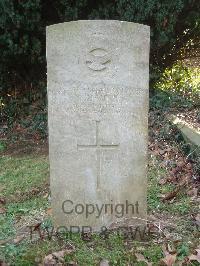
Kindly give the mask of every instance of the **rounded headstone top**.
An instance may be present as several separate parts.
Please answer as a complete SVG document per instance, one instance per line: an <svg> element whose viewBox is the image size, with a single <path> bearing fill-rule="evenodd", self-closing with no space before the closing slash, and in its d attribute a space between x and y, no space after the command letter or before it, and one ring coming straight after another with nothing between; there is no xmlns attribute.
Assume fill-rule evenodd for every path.
<svg viewBox="0 0 200 266"><path fill-rule="evenodd" d="M148 32L150 28L150 26L133 22L124 21L116 20L78 20L76 21L72 21L55 24L50 25L46 27L48 29L46 30L53 29L54 29L61 26L65 26L65 27L79 24L87 27L89 25L94 25L99 26L103 25L104 27L105 25L112 26L119 26L134 27L146 29Z"/></svg>

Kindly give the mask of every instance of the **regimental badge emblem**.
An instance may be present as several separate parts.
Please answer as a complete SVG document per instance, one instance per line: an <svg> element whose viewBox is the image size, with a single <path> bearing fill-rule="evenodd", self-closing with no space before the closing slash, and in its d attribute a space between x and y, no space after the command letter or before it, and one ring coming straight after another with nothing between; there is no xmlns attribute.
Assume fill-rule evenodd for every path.
<svg viewBox="0 0 200 266"><path fill-rule="evenodd" d="M87 65L89 69L96 71L101 71L106 69L108 64L111 60L111 56L109 52L105 49L101 48L97 48L90 50L87 57L86 61L86 65Z"/></svg>

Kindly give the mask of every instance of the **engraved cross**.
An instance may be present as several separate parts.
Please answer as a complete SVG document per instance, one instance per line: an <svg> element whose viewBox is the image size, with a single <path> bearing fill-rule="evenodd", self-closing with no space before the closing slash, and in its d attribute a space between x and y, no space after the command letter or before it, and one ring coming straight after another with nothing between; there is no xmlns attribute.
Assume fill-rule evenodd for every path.
<svg viewBox="0 0 200 266"><path fill-rule="evenodd" d="M119 144L100 144L99 141L99 127L100 121L96 121L96 143L92 145L81 145L77 144L78 151L79 150L84 150L88 148L89 149L96 149L97 159L97 189L101 188L100 187L101 167L102 169L102 159L103 151L108 150L113 150L118 148L119 146Z"/></svg>

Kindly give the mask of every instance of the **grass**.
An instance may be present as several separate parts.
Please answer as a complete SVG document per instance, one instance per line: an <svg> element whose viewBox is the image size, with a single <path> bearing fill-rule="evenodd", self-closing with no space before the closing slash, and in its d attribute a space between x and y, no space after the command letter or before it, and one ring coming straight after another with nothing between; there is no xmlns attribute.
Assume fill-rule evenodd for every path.
<svg viewBox="0 0 200 266"><path fill-rule="evenodd" d="M187 66L183 63L185 62L178 61L171 66L166 68L163 72L161 76L156 83L154 87L155 91L154 96L150 100L150 106L157 109L167 109L171 107L180 108L191 108L199 105L200 78L200 74L199 67Z"/></svg>
<svg viewBox="0 0 200 266"><path fill-rule="evenodd" d="M3 243L0 249L0 260L5 260L12 265L26 266L35 265L43 260L45 256L53 252L64 249L69 243L75 247L75 251L64 257L66 263L75 262L79 265L98 265L102 259L107 259L111 265L128 265L143 266L148 264L142 261L138 262L135 253L140 253L150 262L156 266L163 256L162 246L154 243L150 239L150 242L142 242L130 241L130 243L120 234L112 233L107 240L98 235L93 235L91 241L85 241L79 235L75 234L69 239L46 239L33 242L28 237L18 244L13 244L12 241ZM22 225L27 223L40 213L45 213L49 205L47 198L42 193L36 194L32 194L33 189L38 188L42 191L48 182L48 161L45 156L35 157L27 156L22 158L5 156L0 159L0 174L1 196L9 200L5 206L6 213L0 215L0 241L15 238L17 231L16 222L21 221ZM173 185L168 184L161 186L158 182L160 178L166 175L165 169L159 167L159 163L155 163L155 159L150 166L149 177L149 184L148 201L149 211L165 212L180 215L189 213L191 209L189 198L183 194L179 195L177 200L173 204L165 203L160 200L160 195L168 192L174 189ZM183 247L178 247L180 258L186 256L190 247L187 246L187 243L183 242ZM182 232L185 228L192 225L181 221L179 227ZM51 226L51 221L49 218L43 221L43 226ZM22 197L25 193L26 197Z"/></svg>
<svg viewBox="0 0 200 266"><path fill-rule="evenodd" d="M81 262L83 266L84 265L96 265L100 263L101 259L106 259L113 265L125 265L122 263L128 262L131 258L131 253L128 253L125 248L123 239L120 235L114 234L107 239L108 240L100 239L102 238L96 235L93 240L88 245L85 241L81 240L79 236L73 236L71 241L72 241L75 246L77 251L73 254L70 256L66 257L66 262L74 261Z"/></svg>
<svg viewBox="0 0 200 266"><path fill-rule="evenodd" d="M175 189L175 185L167 183L163 185L160 185L159 182L161 178L165 177L167 173L165 169L159 166L159 162L155 162L157 163L153 165L151 165L151 171L149 171L149 175L148 176L149 180L148 193L148 203L149 211L158 210L156 211L161 212L165 211L172 214L179 215L184 215L189 213L193 208L197 208L196 207L192 205L190 197L185 194L184 191L180 191L177 195L174 201L171 202L169 201L162 202L162 196L167 194Z"/></svg>
<svg viewBox="0 0 200 266"><path fill-rule="evenodd" d="M35 157L31 157L31 156L19 158L5 156L0 159L0 182L3 189L1 192L7 199L11 196L19 194L18 192L22 193L27 192L36 187L41 187L44 183L48 181L49 170L48 169L48 162L46 156Z"/></svg>
<svg viewBox="0 0 200 266"><path fill-rule="evenodd" d="M48 178L49 174L48 167L49 167L47 158L44 156L34 157L30 156L22 157L13 157L5 156L0 159L0 197L6 198L6 206L5 204L6 213L0 215L0 240L1 241L11 238L15 238L16 234L16 230L15 225L17 221L23 218L26 219L26 217L34 216L35 214L45 210L48 206L48 202L47 198L42 195L38 195L33 193L34 189L39 188L45 189L45 186L48 182ZM10 257L10 261L17 255L21 254L27 247L23 245L18 246L11 244L4 244L2 250L0 253L0 258L4 259Z"/></svg>
<svg viewBox="0 0 200 266"><path fill-rule="evenodd" d="M14 222L11 216L0 215L0 240L4 240L14 235L15 235L16 231L13 225L14 225Z"/></svg>
<svg viewBox="0 0 200 266"><path fill-rule="evenodd" d="M57 250L59 250L59 246L57 242L56 241L52 241L44 240L39 243L35 243L34 245L29 242L25 242L20 246L18 246L8 245L6 249L6 254L8 258L10 258L10 254L12 251L13 258L11 261L15 260L14 261L16 266L21 266L38 265L36 264L42 262L42 258L51 251L54 252Z"/></svg>
<svg viewBox="0 0 200 266"><path fill-rule="evenodd" d="M107 241L103 240L97 235L89 244L81 239L79 236L74 236L70 241L75 246L75 251L68 255L64 257L65 262L68 263L76 262L83 266L92 266L99 265L100 261L104 259L109 261L110 265L127 265L127 263L134 263L135 266L146 265L140 262L137 262L134 254L135 250L126 248L123 240L120 236L112 235ZM35 262L42 262L45 255L59 250L62 245L59 245L58 241L48 240L44 240L37 243L33 244L27 242L20 246L8 245L5 250L5 254L12 262L15 256L15 260L14 261L16 266L27 265L35 265ZM155 246L151 246L144 252L144 256L148 259L156 262L159 259L163 257L161 248L155 248Z"/></svg>

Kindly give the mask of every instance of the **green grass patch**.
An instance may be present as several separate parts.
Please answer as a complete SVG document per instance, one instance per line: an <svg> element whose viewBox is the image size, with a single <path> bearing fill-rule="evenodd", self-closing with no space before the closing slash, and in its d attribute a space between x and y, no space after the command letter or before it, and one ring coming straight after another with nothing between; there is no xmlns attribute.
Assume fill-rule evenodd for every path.
<svg viewBox="0 0 200 266"><path fill-rule="evenodd" d="M76 252L70 256L67 256L66 259L67 262L74 261L78 263L80 265L98 265L102 259L104 259L108 260L111 264L112 265L126 265L124 264L130 262L131 258L131 254L126 250L123 237L118 234L111 234L108 239L103 239L99 236L95 234L93 241L89 244L81 239L80 238L79 236L73 236L72 241L74 245L76 248Z"/></svg>
<svg viewBox="0 0 200 266"><path fill-rule="evenodd" d="M156 265L155 263L159 261L164 257L162 249L163 248L155 244L151 244L148 248L147 246L143 252L144 257L149 261L150 261Z"/></svg>
<svg viewBox="0 0 200 266"><path fill-rule="evenodd" d="M10 215L16 216L14 215L25 215L29 214L30 215L35 213L35 211L39 211L44 209L48 207L48 202L46 198L45 199L41 197L37 197L23 202L17 203L11 203L8 205L7 206L7 213L8 217Z"/></svg>
<svg viewBox="0 0 200 266"><path fill-rule="evenodd" d="M52 253L63 249L66 244L70 242L74 247L76 249L70 254L65 256L64 259L66 263L75 262L79 265L86 266L88 265L93 266L99 265L100 261L103 259L107 259L111 265L126 265L132 262L136 262L133 252L126 249L123 238L116 234L110 235L109 239L105 240L96 234L91 242L83 241L79 234L73 234L71 239L61 243L57 240L44 240L33 244L29 242L25 242L19 246L9 245L4 246L4 259L5 259L12 264L14 260L15 265L36 265L36 262L42 262L45 256ZM143 265L137 263L133 265Z"/></svg>
<svg viewBox="0 0 200 266"><path fill-rule="evenodd" d="M15 224L15 219L25 216L29 216L33 215L37 212L41 212L43 210L48 207L48 202L47 198L43 198L42 196L34 195L29 198L25 200L21 201L23 193L29 192L29 191L36 187L43 187L48 181L48 175L49 177L48 168L48 161L45 156L35 157L30 156L21 158L4 156L5 157L0 158L0 182L1 192L0 196L4 196L6 200L7 204L3 206L6 210L6 213L0 215L0 240L5 240L9 238L14 238L16 233Z"/></svg>
<svg viewBox="0 0 200 266"><path fill-rule="evenodd" d="M1 215L0 216L0 241L3 240L7 239L12 236L15 235L16 231L14 227L14 221L12 217L13 216Z"/></svg>
<svg viewBox="0 0 200 266"><path fill-rule="evenodd" d="M3 251L2 258L7 261L13 265L18 266L27 266L36 265L40 262L41 262L44 257L48 254L56 251L59 250L59 244L55 241L54 241L45 240L34 243L34 244L28 241L24 242L20 245L8 244L4 246Z"/></svg>
<svg viewBox="0 0 200 266"><path fill-rule="evenodd" d="M36 187L40 187L41 186L48 181L49 171L49 166L48 162L47 157L43 156L35 157L26 157L20 158L4 156L4 157L0 158L0 184L3 189L1 192L6 198L17 194L22 194L23 192L27 192L32 189Z"/></svg>
<svg viewBox="0 0 200 266"><path fill-rule="evenodd" d="M159 184L160 179L166 176L166 169L163 168L159 166L159 162L156 163L158 164L149 167L148 178L148 192L147 197L148 207L149 211L157 210L158 211L166 211L166 212L179 215L188 214L193 208L190 197L186 195L186 193L180 191L177 195L175 199L170 204L170 200L164 201L163 203L162 198L162 196L175 190L175 188L176 188L174 184L167 183L163 185Z"/></svg>

